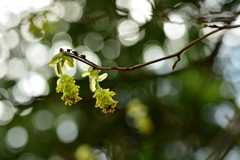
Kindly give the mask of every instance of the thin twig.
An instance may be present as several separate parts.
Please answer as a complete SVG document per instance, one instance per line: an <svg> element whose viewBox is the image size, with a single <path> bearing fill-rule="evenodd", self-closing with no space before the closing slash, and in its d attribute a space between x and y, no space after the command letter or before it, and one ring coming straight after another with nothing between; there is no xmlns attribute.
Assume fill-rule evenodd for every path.
<svg viewBox="0 0 240 160"><path fill-rule="evenodd" d="M235 145L238 141L239 140L240 130L238 129L237 129L239 125L240 121L239 113L235 113L235 115L230 119L229 120L228 124L227 124L225 129L223 135L222 135L216 139L216 142L218 142L216 145L216 146L208 156L206 159L207 160L213 159L213 157L216 159L223 160ZM221 155L222 151L224 153Z"/></svg>
<svg viewBox="0 0 240 160"><path fill-rule="evenodd" d="M238 139L239 139L239 137L235 137L234 139L229 145L224 152L220 158L220 160L223 160L231 150L235 145L236 144Z"/></svg>
<svg viewBox="0 0 240 160"><path fill-rule="evenodd" d="M79 56L77 56L73 54L71 54L71 57L82 62L95 68L101 67L99 66L94 63L90 61L85 58L83 58ZM85 56L84 55L84 57L85 57Z"/></svg>
<svg viewBox="0 0 240 160"><path fill-rule="evenodd" d="M179 58L184 52L192 46L204 39L211 35L216 33L222 30L227 29L239 28L240 26L240 25L235 25L229 26L231 25L227 25L225 26L220 27L218 26L208 26L212 28L217 28L217 29L195 40L182 49L176 53L172 55L171 55L161 58L145 63L136 65L131 67L101 67L86 59L87 58L83 59L77 56L71 55L71 57L80 61L86 64L95 68L95 69L104 70L113 70L126 71L130 71L144 67L149 65L155 63L165 60L175 57L178 57L178 59L180 62Z"/></svg>

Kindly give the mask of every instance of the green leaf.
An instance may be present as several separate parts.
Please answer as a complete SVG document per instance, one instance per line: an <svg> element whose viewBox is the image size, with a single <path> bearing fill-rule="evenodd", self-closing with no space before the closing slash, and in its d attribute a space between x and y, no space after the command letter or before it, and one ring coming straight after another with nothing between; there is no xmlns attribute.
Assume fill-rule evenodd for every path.
<svg viewBox="0 0 240 160"><path fill-rule="evenodd" d="M65 67L64 63L60 63L62 64L61 67L61 71L63 75L66 71L66 65Z"/></svg>
<svg viewBox="0 0 240 160"><path fill-rule="evenodd" d="M57 63L56 68L55 66L55 71L56 75L60 77L62 74L60 63Z"/></svg>
<svg viewBox="0 0 240 160"><path fill-rule="evenodd" d="M62 53L57 53L59 54L56 54L48 64L49 67L53 66L55 64L59 63L60 59L63 55Z"/></svg>
<svg viewBox="0 0 240 160"><path fill-rule="evenodd" d="M62 58L65 64L66 64L70 67L74 67L74 61L71 57L67 56L63 56L63 58Z"/></svg>
<svg viewBox="0 0 240 160"><path fill-rule="evenodd" d="M52 62L54 60L60 59L63 55L61 52L57 54L52 58Z"/></svg>
<svg viewBox="0 0 240 160"><path fill-rule="evenodd" d="M93 93L96 89L96 80L95 79L91 79L90 85L90 89Z"/></svg>
<svg viewBox="0 0 240 160"><path fill-rule="evenodd" d="M66 56L71 56L70 53L65 51L66 52L62 52L63 55Z"/></svg>
<svg viewBox="0 0 240 160"><path fill-rule="evenodd" d="M82 77L85 77L91 74L87 71L86 71L82 73Z"/></svg>
<svg viewBox="0 0 240 160"><path fill-rule="evenodd" d="M49 67L51 67L55 64L59 63L60 61L60 59L55 59L57 60L51 60L48 64Z"/></svg>
<svg viewBox="0 0 240 160"><path fill-rule="evenodd" d="M109 74L105 73L101 75L100 75L97 80L99 82L103 81L108 75Z"/></svg>
<svg viewBox="0 0 240 160"><path fill-rule="evenodd" d="M72 68L74 67L74 65L73 61L70 61L68 60L66 61L68 66Z"/></svg>

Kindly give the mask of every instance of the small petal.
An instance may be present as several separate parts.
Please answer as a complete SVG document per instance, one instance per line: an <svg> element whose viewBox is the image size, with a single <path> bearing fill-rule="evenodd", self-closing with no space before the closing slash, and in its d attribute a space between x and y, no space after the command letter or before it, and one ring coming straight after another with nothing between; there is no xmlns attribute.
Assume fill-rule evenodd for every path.
<svg viewBox="0 0 240 160"><path fill-rule="evenodd" d="M90 72L86 71L82 73L82 77L86 77L86 76L90 75Z"/></svg>
<svg viewBox="0 0 240 160"><path fill-rule="evenodd" d="M61 67L61 71L63 75L66 71L66 65L65 67L64 63L60 63Z"/></svg>
<svg viewBox="0 0 240 160"><path fill-rule="evenodd" d="M62 75L61 68L60 64L58 62L55 68L55 71L56 75L60 77Z"/></svg>
<svg viewBox="0 0 240 160"><path fill-rule="evenodd" d="M71 57L67 56L65 56L61 59L63 59L64 63L68 65L70 67L74 67L74 61Z"/></svg>
<svg viewBox="0 0 240 160"><path fill-rule="evenodd" d="M109 74L105 73L101 75L100 75L97 80L99 82L103 81L108 75Z"/></svg>
<svg viewBox="0 0 240 160"><path fill-rule="evenodd" d="M60 62L60 59L55 59L57 60L51 60L48 64L49 67L51 67L56 64Z"/></svg>
<svg viewBox="0 0 240 160"><path fill-rule="evenodd" d="M96 80L95 79L91 79L90 85L90 89L93 93L96 89Z"/></svg>
<svg viewBox="0 0 240 160"><path fill-rule="evenodd" d="M55 55L52 59L52 60L56 60L61 58L63 55L62 53L59 53Z"/></svg>

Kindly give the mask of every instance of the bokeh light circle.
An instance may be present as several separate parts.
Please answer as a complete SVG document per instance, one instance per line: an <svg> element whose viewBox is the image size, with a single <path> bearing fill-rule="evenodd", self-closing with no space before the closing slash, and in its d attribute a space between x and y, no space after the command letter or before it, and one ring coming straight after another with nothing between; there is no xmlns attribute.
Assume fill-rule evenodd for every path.
<svg viewBox="0 0 240 160"><path fill-rule="evenodd" d="M78 130L77 126L75 122L71 120L63 120L63 121L58 124L60 125L58 125L56 130L57 134L58 137L61 142L68 143L72 142L77 138L78 134Z"/></svg>
<svg viewBox="0 0 240 160"><path fill-rule="evenodd" d="M121 21L118 27L119 39L122 44L126 46L130 46L136 44L134 43L138 42L139 38L139 27L137 23L131 20L125 20Z"/></svg>
<svg viewBox="0 0 240 160"><path fill-rule="evenodd" d="M113 39L109 39L105 41L104 44L104 45L101 51L104 56L105 57L109 59L113 59L117 58L120 54L121 45L120 44L117 40Z"/></svg>
<svg viewBox="0 0 240 160"><path fill-rule="evenodd" d="M24 59L17 58L13 58L9 60L8 63L8 68L7 77L10 79L14 79L18 78L22 76L26 73L28 69L26 64L26 60Z"/></svg>
<svg viewBox="0 0 240 160"><path fill-rule="evenodd" d="M5 44L9 49L15 48L19 42L19 38L18 34L15 30L11 30L7 32L7 34L6 32L4 36L5 40L4 38Z"/></svg>
<svg viewBox="0 0 240 160"><path fill-rule="evenodd" d="M130 14L133 19L140 24L142 24L146 23L146 22L151 20L152 16L152 7L149 1L147 0L131 0L130 3Z"/></svg>
<svg viewBox="0 0 240 160"><path fill-rule="evenodd" d="M35 129L36 128L38 130L43 131L47 130L51 128L53 123L53 117L52 113L46 110L40 110L35 113L34 114L32 117L32 123Z"/></svg>
<svg viewBox="0 0 240 160"><path fill-rule="evenodd" d="M1 102L0 100L0 125L5 125L9 123L9 121L10 123L14 115L16 110L11 102L10 102L6 100L2 100Z"/></svg>
<svg viewBox="0 0 240 160"><path fill-rule="evenodd" d="M93 51L95 52L100 50L103 46L103 38L99 33L95 32L91 32L87 34L84 39L84 44L88 47Z"/></svg>
<svg viewBox="0 0 240 160"><path fill-rule="evenodd" d="M65 10L65 14L63 18L67 21L70 22L75 22L79 20L82 16L83 12L82 7L77 3L73 1L65 1L64 4Z"/></svg>
<svg viewBox="0 0 240 160"><path fill-rule="evenodd" d="M20 126L16 126L18 127L14 127L9 130L6 135L5 140L6 144L11 148L20 148L22 147L27 143L28 139L28 134L26 130L22 127Z"/></svg>
<svg viewBox="0 0 240 160"><path fill-rule="evenodd" d="M33 44L32 44L27 47L26 54L27 59L33 68L34 67L41 67L46 64L48 63L48 48L45 46L39 43L35 43Z"/></svg>
<svg viewBox="0 0 240 160"><path fill-rule="evenodd" d="M186 28L185 24L180 24L183 23L183 19L182 18L179 14L174 13L170 13L172 14L169 14L169 18L171 22L164 22L164 31L166 35L169 39L178 39L182 37L186 32Z"/></svg>
<svg viewBox="0 0 240 160"><path fill-rule="evenodd" d="M28 73L18 81L17 86L19 90L22 94L24 94L30 97L35 96L37 96L44 95L47 90L48 90L48 86L46 82L46 81L43 76L35 72L30 72Z"/></svg>
<svg viewBox="0 0 240 160"><path fill-rule="evenodd" d="M160 46L154 44L150 44L152 45L149 45L144 48L143 55L143 59L144 63L147 62L158 59L159 58L164 57L165 55L165 54L163 50ZM163 62L160 62L152 64L147 66L147 68L151 69L155 70L153 69L158 69L164 65L166 64L164 60Z"/></svg>

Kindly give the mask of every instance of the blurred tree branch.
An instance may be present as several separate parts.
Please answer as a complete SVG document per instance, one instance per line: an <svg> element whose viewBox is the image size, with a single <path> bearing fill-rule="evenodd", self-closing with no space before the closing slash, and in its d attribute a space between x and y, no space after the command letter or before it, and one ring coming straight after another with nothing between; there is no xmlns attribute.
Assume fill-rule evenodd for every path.
<svg viewBox="0 0 240 160"><path fill-rule="evenodd" d="M207 160L209 160L213 158L223 160L229 152L235 145L237 142L239 138L240 132L239 126L240 122L240 118L238 113L235 113L232 118L226 117L225 118L229 121L224 131L216 138L214 142L215 144L214 148L211 153L210 153L206 159Z"/></svg>

